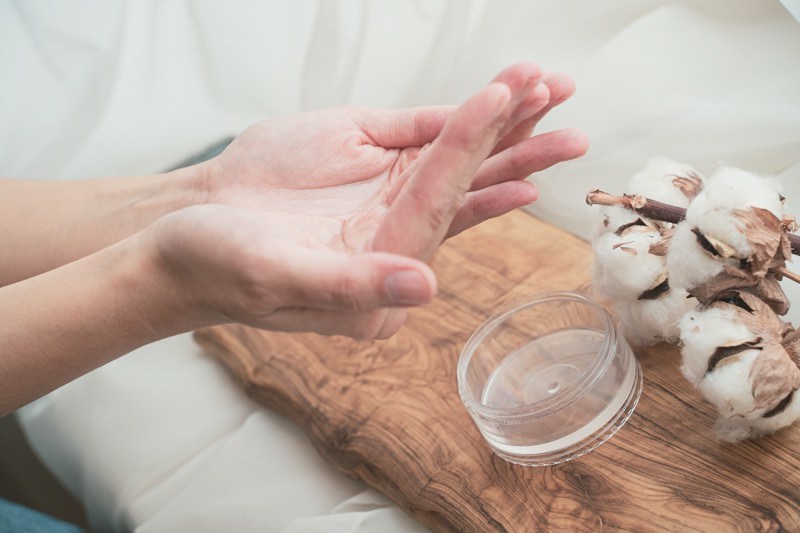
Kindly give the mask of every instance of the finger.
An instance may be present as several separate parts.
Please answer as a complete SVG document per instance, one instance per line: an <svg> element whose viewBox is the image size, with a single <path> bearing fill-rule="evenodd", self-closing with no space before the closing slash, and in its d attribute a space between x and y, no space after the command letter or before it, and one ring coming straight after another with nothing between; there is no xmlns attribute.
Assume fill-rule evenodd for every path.
<svg viewBox="0 0 800 533"><path fill-rule="evenodd" d="M360 109L355 112L355 118L358 124L374 145L386 148L401 148L422 146L433 141L440 133L447 119L457 107L453 106L432 106L395 110L380 110Z"/></svg>
<svg viewBox="0 0 800 533"><path fill-rule="evenodd" d="M272 314L264 324L256 325L263 328L289 332L313 332L324 335L342 335L361 340L385 339L395 334L400 329L407 319L407 310L403 308L382 309L362 312L350 311L349 312L324 310L308 308L287 308Z"/></svg>
<svg viewBox="0 0 800 533"><path fill-rule="evenodd" d="M502 150L510 138L511 133L519 129L520 124L523 124L535 114L547 105L549 101L549 90L545 84L539 83L531 90L522 102L518 105L513 114L511 119L501 133L499 142L492 151L492 154Z"/></svg>
<svg viewBox="0 0 800 533"><path fill-rule="evenodd" d="M575 93L575 84L571 77L562 73L548 73L543 76L542 84L547 88L548 94L548 100L546 104L530 114L517 124L498 144L493 153L497 153L530 137L535 128L548 112L568 99Z"/></svg>
<svg viewBox="0 0 800 533"><path fill-rule="evenodd" d="M446 236L449 238L488 219L496 217L533 202L538 198L538 189L533 183L522 180L501 183L481 190L468 193L465 204L455 215Z"/></svg>
<svg viewBox="0 0 800 533"><path fill-rule="evenodd" d="M515 115L505 131L502 132L500 140L493 150L492 155L497 153L530 136L532 129L527 125L531 118L547 106L550 98L550 94L547 85L543 83L539 83L530 93L526 99L519 105L515 111Z"/></svg>
<svg viewBox="0 0 800 533"><path fill-rule="evenodd" d="M555 72L546 74L542 81L547 86L550 94L550 98L548 104L530 119L530 127L533 129L551 110L564 102L574 95L576 89L574 81L568 74Z"/></svg>
<svg viewBox="0 0 800 533"><path fill-rule="evenodd" d="M354 311L366 311L384 307L421 305L432 300L436 293L436 277L426 264L411 258L386 253L366 252L347 255L319 250L302 249L293 253L283 254L285 259L277 272L272 272L272 281L276 283L279 299L278 307L303 307L327 310Z"/></svg>
<svg viewBox="0 0 800 533"><path fill-rule="evenodd" d="M486 160L477 173L470 190L479 190L501 182L522 179L533 173L543 170L558 163L576 158L584 155L588 148L588 138L583 131L575 129L564 129L535 136L521 142Z"/></svg>
<svg viewBox="0 0 800 533"><path fill-rule="evenodd" d="M452 114L434 143L420 155L414 173L389 208L373 240L372 249L379 251L389 251L425 260L431 257L444 236L455 212L459 209L476 171L497 141L498 133L510 116L512 93L505 84L494 82L469 99Z"/></svg>
<svg viewBox="0 0 800 533"><path fill-rule="evenodd" d="M455 110L456 106L432 106L397 110L371 110L357 107L354 111L354 116L364 133L368 135L375 145L387 148L402 148L410 146L421 146L433 141L439 134L447 119ZM530 62L522 62L511 66L500 72L492 81L503 83L508 86L513 96L512 104L515 108L509 125L502 130L502 136L521 120L528 118L547 103L547 87L540 84L542 73L539 66Z"/></svg>
<svg viewBox="0 0 800 533"><path fill-rule="evenodd" d="M511 116L507 124L501 129L500 138L504 137L518 124L546 105L549 98L547 87L541 83L542 77L542 72L539 66L530 62L522 62L511 66L498 74L493 81L506 84L510 89L513 96L511 104L513 108Z"/></svg>

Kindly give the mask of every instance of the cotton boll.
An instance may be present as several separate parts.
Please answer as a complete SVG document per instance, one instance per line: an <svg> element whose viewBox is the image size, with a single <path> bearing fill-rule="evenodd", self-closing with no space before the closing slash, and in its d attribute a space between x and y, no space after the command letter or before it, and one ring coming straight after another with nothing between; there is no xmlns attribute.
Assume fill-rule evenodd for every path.
<svg viewBox="0 0 800 533"><path fill-rule="evenodd" d="M675 287L690 290L720 273L723 269L725 262L735 266L736 261L732 259L718 260L711 256L699 243L696 235L693 231L693 227L687 220L678 224L672 237L666 259L667 267L670 273L670 284Z"/></svg>
<svg viewBox="0 0 800 533"><path fill-rule="evenodd" d="M617 306L617 316L623 334L630 343L635 346L642 346L664 341L675 343L679 339L680 334L678 324L681 317L688 311L696 307L697 300L688 296L685 290L671 288L668 292L652 300L638 300L622 303Z"/></svg>
<svg viewBox="0 0 800 533"><path fill-rule="evenodd" d="M779 186L776 180L762 177L728 166L711 177L706 187L692 202L686 213L686 219L677 226L668 251L667 263L670 273L671 284L685 289L704 303L716 299L720 293L733 287L747 287L770 303L775 312L784 313L788 310L788 302L779 287L769 275L770 269L780 266L791 257L790 245L785 233Z"/></svg>
<svg viewBox="0 0 800 533"><path fill-rule="evenodd" d="M800 370L795 363L797 350L797 331L777 317L767 305L754 296L740 292L737 296L739 303L688 313L680 322L683 360L682 371L687 378L696 383L703 396L716 407L720 415L716 428L719 439L733 442L761 435L789 425L800 416L800 406L796 402L795 396L800 384Z"/></svg>
<svg viewBox="0 0 800 533"><path fill-rule="evenodd" d="M595 261L593 268L593 286L600 295L619 301L635 300L645 291L657 285L666 278L665 257L649 253L650 245L661 240L660 232L656 229L639 226L623 234L607 233L594 242Z"/></svg>
<svg viewBox="0 0 800 533"><path fill-rule="evenodd" d="M685 180L695 178L702 188L702 177L692 166L677 162L665 157L656 157L649 160L645 167L631 178L626 192L630 194L638 194L660 202L681 207L687 207L692 196L683 192L679 185L681 179Z"/></svg>
<svg viewBox="0 0 800 533"><path fill-rule="evenodd" d="M737 221L733 215L733 210L742 210L753 207L763 208L771 212L780 220L783 215L780 183L774 178L761 176L733 167L724 167L715 173L708 181L705 187L691 203L686 214L686 222L701 232L723 255L745 259L749 257L752 251L746 236L741 230Z"/></svg>
<svg viewBox="0 0 800 533"><path fill-rule="evenodd" d="M748 207L758 207L769 210L780 219L783 211L782 202L782 189L776 177L762 176L734 167L723 167L714 173L707 181L705 187L691 203L687 211L686 219L692 221L699 221L703 214L720 209L730 211L734 209L744 209Z"/></svg>
<svg viewBox="0 0 800 533"><path fill-rule="evenodd" d="M737 258L746 258L752 253L746 237L741 231L732 215L733 210L757 207L770 211L780 220L783 215L780 183L774 178L761 176L733 167L724 167L715 173L709 180L704 190L693 200L686 213L686 221L699 230L708 239L721 242L735 249Z"/></svg>
<svg viewBox="0 0 800 533"><path fill-rule="evenodd" d="M735 312L733 308L708 308L700 310L691 310L685 313L678 323L678 327L681 344L682 363L681 370L686 379L696 385L704 378L709 366L709 361L719 347L733 346L753 341L759 336L744 325L735 320Z"/></svg>

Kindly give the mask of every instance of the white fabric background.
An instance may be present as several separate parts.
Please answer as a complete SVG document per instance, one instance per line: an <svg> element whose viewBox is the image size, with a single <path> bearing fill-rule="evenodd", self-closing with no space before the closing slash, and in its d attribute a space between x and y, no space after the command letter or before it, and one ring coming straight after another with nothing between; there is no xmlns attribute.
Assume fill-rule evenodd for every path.
<svg viewBox="0 0 800 533"><path fill-rule="evenodd" d="M709 173L722 162L781 177L790 199L800 194L800 25L777 0L606 0L599 6L579 0L405 0L167 1L78 0L68 3L8 1L0 5L0 176L71 179L158 171L261 118L345 103L389 107L459 102L510 63L526 58L571 74L577 80L578 94L544 121L542 130L576 126L588 132L593 146L585 157L534 176L543 193L533 210L542 217L578 234L587 235L592 212L582 197L592 186L622 193L625 181L653 155L667 155ZM249 401L218 364L198 351L186 335L150 345L58 390L18 413L31 441L48 465L85 503L96 531L393 531L408 531L418 526L380 496L325 465L295 426ZM800 302L800 292L793 288L790 297Z"/></svg>

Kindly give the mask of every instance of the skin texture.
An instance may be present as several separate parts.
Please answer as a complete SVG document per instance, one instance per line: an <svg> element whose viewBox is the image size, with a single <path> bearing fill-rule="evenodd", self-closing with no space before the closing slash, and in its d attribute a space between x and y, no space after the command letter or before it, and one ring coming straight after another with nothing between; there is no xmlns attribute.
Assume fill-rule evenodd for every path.
<svg viewBox="0 0 800 533"><path fill-rule="evenodd" d="M248 128L219 156L203 164L165 175L77 183L0 181L0 235L18 242L19 253L0 261L0 316L9 327L0 330L0 345L9 347L0 359L0 412L7 412L145 343L207 325L238 322L266 329L341 334L359 338L384 338L396 332L405 321L407 307L429 302L436 294L436 276L426 264L443 240L479 223L536 200L536 186L523 179L532 173L583 154L588 146L584 135L575 129L530 136L542 116L573 93L572 81L564 75L542 73L534 63L520 63L505 70L461 106L387 110L342 107L263 121Z"/></svg>

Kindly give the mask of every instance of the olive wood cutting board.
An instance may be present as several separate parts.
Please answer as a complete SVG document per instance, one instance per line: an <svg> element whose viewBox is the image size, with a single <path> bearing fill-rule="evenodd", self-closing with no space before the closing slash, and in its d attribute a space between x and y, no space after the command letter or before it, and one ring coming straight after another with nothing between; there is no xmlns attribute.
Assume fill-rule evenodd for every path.
<svg viewBox="0 0 800 533"><path fill-rule="evenodd" d="M512 465L493 455L458 398L455 373L459 353L472 331L498 307L544 291L577 289L588 284L592 256L589 244L520 210L468 231L444 244L433 263L441 291L434 304L412 311L405 327L392 340L368 342L314 335L265 332L234 325L211 328L195 333L198 342L232 369L246 391L261 404L287 415L303 427L321 455L342 471L383 492L416 520L435 530L480 531L598 530L657 531L800 531L800 474L795 457L800 447L800 427L793 427L759 440L732 445L719 443L712 437L715 412L680 375L678 350L665 344L636 351L645 377L641 400L631 419L612 439L587 455L562 465L535 468Z"/></svg>

